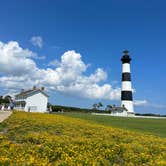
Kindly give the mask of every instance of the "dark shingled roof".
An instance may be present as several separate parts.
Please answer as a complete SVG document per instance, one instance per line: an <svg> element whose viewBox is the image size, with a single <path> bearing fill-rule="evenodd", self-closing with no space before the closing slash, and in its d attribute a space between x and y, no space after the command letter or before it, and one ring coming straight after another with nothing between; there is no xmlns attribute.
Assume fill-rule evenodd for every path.
<svg viewBox="0 0 166 166"><path fill-rule="evenodd" d="M26 96L34 92L40 91L42 93L46 96L48 97L48 96L43 90L39 89L31 89L29 90L23 91L16 95L15 96L15 97L22 96Z"/></svg>

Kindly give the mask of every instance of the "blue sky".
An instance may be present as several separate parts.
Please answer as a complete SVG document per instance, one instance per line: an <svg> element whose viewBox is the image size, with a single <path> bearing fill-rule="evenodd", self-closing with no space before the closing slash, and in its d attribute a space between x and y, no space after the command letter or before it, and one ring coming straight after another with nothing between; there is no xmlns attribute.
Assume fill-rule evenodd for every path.
<svg viewBox="0 0 166 166"><path fill-rule="evenodd" d="M135 107L135 111L139 113L148 113L146 112L166 114L166 87L165 89L166 80L165 73L166 49L165 45L166 41L166 21L165 23L166 13L165 8L166 2L163 0L149 0L145 1L141 0L137 1L129 0L90 0L41 0L35 1L15 0L11 1L1 1L0 10L0 40L5 46L11 41L15 41L19 44L19 48L26 49L36 54L37 58L29 57L41 71L49 68L53 70L58 66L48 65L54 60L61 62L61 56L66 52L74 49L73 56L77 53L81 54L81 58L80 62L88 66L86 70L81 70L81 74L77 72L77 77L81 75L81 79L92 75L99 68L107 74L107 78L100 78L101 80L94 83L101 87L105 84L109 84L115 90L121 87L121 64L120 59L122 55L122 50L129 49L132 59L131 69L132 71L132 83L135 90L134 96L134 100L145 101ZM115 97L109 98L104 98L102 94L97 97L92 96L86 98L86 94L80 95L73 95L75 91L74 92L54 89L49 91L51 103L59 105L65 105L85 107L91 107L94 102L102 101L104 105L116 103L120 105L120 101ZM8 93L9 91L16 90L23 86L27 87L31 85L22 82L15 88L9 84L4 85L1 81L0 88L2 94ZM0 72L1 80L9 80L17 75L1 68L0 68ZM38 36L42 38L41 47L38 45L35 46L31 39ZM48 86L48 83L42 82L41 84ZM4 58L1 52L1 59ZM18 77L24 78L20 74ZM25 77L25 82L28 82ZM65 85L68 80L66 80Z"/></svg>

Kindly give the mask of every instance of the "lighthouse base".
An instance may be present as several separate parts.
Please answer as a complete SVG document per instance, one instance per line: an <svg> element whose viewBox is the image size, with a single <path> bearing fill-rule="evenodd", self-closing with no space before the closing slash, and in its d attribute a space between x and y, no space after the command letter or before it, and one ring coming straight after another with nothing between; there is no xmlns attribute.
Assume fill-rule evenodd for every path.
<svg viewBox="0 0 166 166"><path fill-rule="evenodd" d="M123 100L122 99L121 106L122 107L123 107L127 109L127 111L128 115L132 114L130 115L134 114L133 101Z"/></svg>

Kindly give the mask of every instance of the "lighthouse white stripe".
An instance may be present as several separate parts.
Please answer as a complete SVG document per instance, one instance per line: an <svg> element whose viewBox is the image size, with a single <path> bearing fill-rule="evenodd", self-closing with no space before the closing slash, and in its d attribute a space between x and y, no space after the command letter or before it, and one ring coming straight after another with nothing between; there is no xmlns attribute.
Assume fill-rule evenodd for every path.
<svg viewBox="0 0 166 166"><path fill-rule="evenodd" d="M124 104L125 108L127 108L128 112L133 113L134 111L133 105L133 101L122 100L121 104L122 108Z"/></svg>
<svg viewBox="0 0 166 166"><path fill-rule="evenodd" d="M124 63L122 66L122 73L126 73L124 72L130 73L130 64L128 63Z"/></svg>
<svg viewBox="0 0 166 166"><path fill-rule="evenodd" d="M132 91L131 82L129 81L122 81L122 91Z"/></svg>

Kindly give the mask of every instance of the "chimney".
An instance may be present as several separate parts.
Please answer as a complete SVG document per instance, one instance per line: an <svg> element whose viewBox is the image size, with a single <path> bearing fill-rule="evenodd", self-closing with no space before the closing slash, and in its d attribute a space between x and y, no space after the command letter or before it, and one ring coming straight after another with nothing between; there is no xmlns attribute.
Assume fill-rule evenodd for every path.
<svg viewBox="0 0 166 166"><path fill-rule="evenodd" d="M36 90L36 86L32 86L34 87L31 89Z"/></svg>
<svg viewBox="0 0 166 166"><path fill-rule="evenodd" d="M44 91L46 89L43 87L41 87L41 90Z"/></svg>

